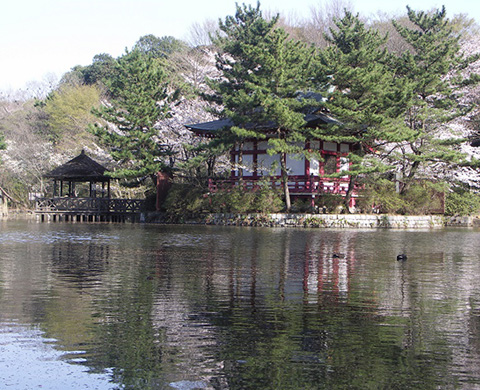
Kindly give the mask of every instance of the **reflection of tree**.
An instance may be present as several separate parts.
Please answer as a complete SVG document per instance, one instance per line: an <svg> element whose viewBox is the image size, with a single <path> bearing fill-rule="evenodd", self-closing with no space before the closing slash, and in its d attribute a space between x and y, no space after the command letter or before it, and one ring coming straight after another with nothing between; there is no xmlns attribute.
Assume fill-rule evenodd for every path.
<svg viewBox="0 0 480 390"><path fill-rule="evenodd" d="M444 315L452 320L462 301L461 293L450 298L448 286L460 283L461 259L450 262L444 252L424 254L422 260L410 254L408 262L398 263L393 255L408 242L414 248L425 247L419 234L413 237L396 232L393 242L389 232L376 233L378 243L372 242L372 233L286 229L189 229L169 227L170 236L147 236L142 244L117 247L92 243L54 245L52 266L55 276L43 317L50 336L60 340L67 350L84 349L87 364L93 370L111 369L114 381L125 389L162 388L167 383L181 380L202 381L217 389L437 388L440 377L453 384L456 379L451 367L466 361L465 345L478 352L478 302L470 302L471 309L465 317L465 334L471 335L471 340L447 340L453 325L438 319ZM470 372L479 371L471 363Z"/></svg>
<svg viewBox="0 0 480 390"><path fill-rule="evenodd" d="M228 274L229 300L227 305L222 304L223 295L215 293L215 285L210 284L207 297L208 321L215 325L218 350L216 359L224 363L223 375L231 388L293 389L304 388L411 388L412 378L420 378L418 388L429 388L435 383L440 365L432 369L428 355L424 355L417 349L402 349L403 326L381 326L385 319L379 312L372 290L358 289L350 290L352 273L355 268L355 234L299 234L294 231L284 231L268 244L261 239L254 240L250 237L238 237L238 243L231 242L229 267L226 271L221 261L223 253L211 247L208 252L210 281L212 277L212 263L217 272ZM272 270L276 270L277 276L272 276Z"/></svg>
<svg viewBox="0 0 480 390"><path fill-rule="evenodd" d="M146 274L140 274L138 284L127 289L123 289L105 302L105 323L99 328L101 345L104 349L99 356L102 360L98 362L104 367L113 367L113 378L115 382L123 384L122 388L135 389L150 388L158 383L163 377L162 373L168 364L163 359L162 346L165 340L162 329L157 329L153 326L151 314L152 310L154 285L152 281L146 279Z"/></svg>
<svg viewBox="0 0 480 390"><path fill-rule="evenodd" d="M105 291L105 295L99 296L96 303L98 322L96 329L97 344L96 353L92 358L91 365L102 368L112 368L113 381L121 384L121 388L134 389L153 388L163 377L162 371L167 363L163 359L162 346L164 342L163 330L154 328L152 320L153 300L155 288L155 282L151 275L152 271L148 265L151 258L147 252L140 251L139 253L122 253L122 259L126 258L129 261L117 261L115 269L115 275L109 275L109 280L105 283L109 286Z"/></svg>
<svg viewBox="0 0 480 390"><path fill-rule="evenodd" d="M51 272L58 277L51 282L49 299L38 306L43 308L41 315L42 328L45 330L46 336L54 338L58 341L59 348L66 351L73 351L85 350L85 346L95 342L94 325L96 321L93 315L93 299L96 289L101 282L110 253L109 246L88 240L88 244L84 243L65 241L58 241L51 246ZM90 351L85 351L85 357L89 356Z"/></svg>
<svg viewBox="0 0 480 390"><path fill-rule="evenodd" d="M79 242L59 242L52 245L52 271L58 278L51 288L51 298L47 301L42 326L45 330L47 336L57 339L59 348L73 352L84 351L81 356L91 371L101 372L107 369L111 371L113 382L119 383L119 388L132 389L151 388L162 379L162 368L166 368L166 362L162 360L163 331L153 326L152 316L155 281L151 274L149 251L116 248L90 240Z"/></svg>
<svg viewBox="0 0 480 390"><path fill-rule="evenodd" d="M94 242L85 245L85 243L63 242L52 245L52 271L72 283L76 287L81 289L83 284L88 288L95 282L99 282L107 264L110 256L110 250L108 245L100 245Z"/></svg>

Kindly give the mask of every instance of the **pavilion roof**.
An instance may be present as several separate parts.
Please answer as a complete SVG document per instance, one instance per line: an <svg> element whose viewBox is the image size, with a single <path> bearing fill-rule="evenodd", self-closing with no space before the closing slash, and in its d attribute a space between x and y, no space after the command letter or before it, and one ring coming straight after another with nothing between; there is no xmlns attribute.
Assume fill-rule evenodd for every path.
<svg viewBox="0 0 480 390"><path fill-rule="evenodd" d="M84 150L82 150L81 154L69 161L46 174L45 177L60 180L83 181L109 181L110 177L104 174L109 171L103 166L85 154Z"/></svg>
<svg viewBox="0 0 480 390"><path fill-rule="evenodd" d="M201 123L185 125L185 127L199 135L214 136L216 132L224 128L232 127L234 124L231 119L220 119L218 120ZM322 113L317 113L313 114L307 114L303 117L306 123L304 127L314 127L322 124L339 123L334 118ZM275 129L275 123L272 121L264 124L258 124L252 123L245 126L248 129L256 129L266 131Z"/></svg>

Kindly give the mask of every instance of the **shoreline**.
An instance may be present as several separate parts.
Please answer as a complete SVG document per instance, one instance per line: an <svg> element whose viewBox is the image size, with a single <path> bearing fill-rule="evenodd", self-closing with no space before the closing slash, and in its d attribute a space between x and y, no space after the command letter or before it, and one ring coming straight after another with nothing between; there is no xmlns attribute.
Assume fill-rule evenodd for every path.
<svg viewBox="0 0 480 390"><path fill-rule="evenodd" d="M255 213L244 214L222 213L214 213L188 218L169 219L164 213L150 212L141 215L138 223L154 224L201 225L267 227L341 228L346 229L365 228L374 229L378 228L395 229L438 229L448 227L480 227L480 217L472 216L412 215L366 214L336 214L280 213L267 214ZM17 220L39 220L33 211L14 211L6 215L0 215L0 221Z"/></svg>
<svg viewBox="0 0 480 390"><path fill-rule="evenodd" d="M379 214L298 214L286 213L264 214L255 213L247 214L217 213L195 218L186 218L171 222L165 219L165 215L160 213L152 213L146 215L146 222L151 223L174 224L197 224L225 226L277 227L333 228L365 228L374 229L378 228L397 229L427 229L451 227L480 227L480 219L472 216L458 216L450 217L439 215L412 216Z"/></svg>

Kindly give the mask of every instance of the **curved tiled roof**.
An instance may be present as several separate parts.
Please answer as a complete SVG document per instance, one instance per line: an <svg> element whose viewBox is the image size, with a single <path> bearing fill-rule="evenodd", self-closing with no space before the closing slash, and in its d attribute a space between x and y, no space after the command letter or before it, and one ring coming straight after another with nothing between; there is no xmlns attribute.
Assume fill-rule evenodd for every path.
<svg viewBox="0 0 480 390"><path fill-rule="evenodd" d="M207 135L213 135L219 130L233 126L233 123L231 119L220 119L218 120L195 124L185 125L186 128L198 134ZM323 124L337 123L339 122L329 116L322 113L317 113L315 114L306 114L304 117L305 123L306 121L305 127L314 127L318 125ZM246 126L246 128L259 128L265 130L270 130L275 128L275 122L271 122L260 126L252 124Z"/></svg>

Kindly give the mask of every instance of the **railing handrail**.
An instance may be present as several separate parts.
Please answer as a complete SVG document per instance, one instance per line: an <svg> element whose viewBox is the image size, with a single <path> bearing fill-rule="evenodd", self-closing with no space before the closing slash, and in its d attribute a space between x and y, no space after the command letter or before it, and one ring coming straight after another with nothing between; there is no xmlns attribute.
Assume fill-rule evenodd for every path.
<svg viewBox="0 0 480 390"><path fill-rule="evenodd" d="M342 177L338 178L330 178L319 176L292 176L294 175L288 177L288 183L289 191L293 194L318 194L327 193L340 194L344 195L347 191L346 185L349 181L349 178ZM211 192L216 192L219 188L242 184L246 189L254 189L258 188L260 183L265 180L275 188L280 188L282 185L282 177L244 177L240 178L239 177L222 179L209 179L209 188ZM356 192L359 188L356 184L354 190Z"/></svg>
<svg viewBox="0 0 480 390"><path fill-rule="evenodd" d="M51 212L82 212L105 213L139 213L143 211L145 204L145 199L129 199L107 198L93 198L71 197L57 197L53 198L36 198L36 211Z"/></svg>

